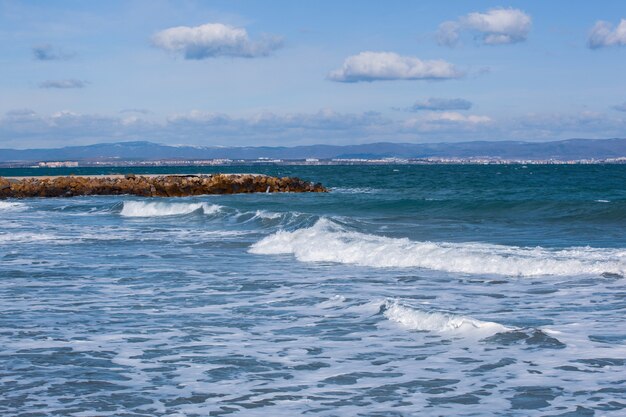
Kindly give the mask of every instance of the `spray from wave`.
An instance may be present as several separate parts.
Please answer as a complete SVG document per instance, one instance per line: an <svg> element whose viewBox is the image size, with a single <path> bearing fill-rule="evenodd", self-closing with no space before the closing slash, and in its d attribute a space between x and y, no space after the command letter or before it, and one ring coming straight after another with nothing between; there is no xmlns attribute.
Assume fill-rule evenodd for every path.
<svg viewBox="0 0 626 417"><path fill-rule="evenodd" d="M203 203L180 203L158 202L125 201L123 205L120 215L124 217L154 217L169 216L184 215L199 212L208 215L217 213L222 208L219 205Z"/></svg>
<svg viewBox="0 0 626 417"><path fill-rule="evenodd" d="M513 330L505 326L494 322L482 321L469 317L454 314L431 311L424 311L403 305L395 300L385 300L380 306L380 311L387 319L411 330L444 333L458 333L485 336L492 335L496 333L505 332Z"/></svg>
<svg viewBox="0 0 626 417"><path fill-rule="evenodd" d="M561 276L606 274L624 276L626 272L626 251L622 249L613 249L582 247L577 247L560 250L551 250L539 247L533 248L476 243L421 242L402 238L392 238L350 231L327 219L321 219L311 227L290 231L281 231L266 237L253 245L249 251L255 254L292 254L301 262L333 262L373 267L420 268L441 271L472 274L487 274L513 276L533 276L552 275Z"/></svg>

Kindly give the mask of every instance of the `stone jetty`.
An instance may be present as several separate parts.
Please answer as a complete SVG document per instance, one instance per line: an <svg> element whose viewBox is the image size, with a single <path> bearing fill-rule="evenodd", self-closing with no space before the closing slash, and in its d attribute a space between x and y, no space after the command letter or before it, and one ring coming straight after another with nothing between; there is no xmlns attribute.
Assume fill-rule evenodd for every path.
<svg viewBox="0 0 626 417"><path fill-rule="evenodd" d="M57 197L65 197L95 195L134 195L148 197L178 197L211 194L298 192L324 192L328 191L320 184L316 184L292 177L284 177L280 178L256 174L218 174L196 175L129 175L75 176L40 177L0 177L0 198Z"/></svg>

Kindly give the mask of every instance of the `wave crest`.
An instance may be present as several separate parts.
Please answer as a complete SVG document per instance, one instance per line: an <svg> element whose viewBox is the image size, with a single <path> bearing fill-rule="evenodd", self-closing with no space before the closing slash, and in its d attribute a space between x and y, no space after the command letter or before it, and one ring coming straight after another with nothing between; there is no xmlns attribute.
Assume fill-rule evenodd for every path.
<svg viewBox="0 0 626 417"><path fill-rule="evenodd" d="M14 202L0 201L0 211L22 211L26 209L27 207L26 205L22 203Z"/></svg>
<svg viewBox="0 0 626 417"><path fill-rule="evenodd" d="M190 214L199 211L207 215L217 213L222 208L219 205L203 203L180 203L158 202L124 201L120 215L126 217L149 217L172 216Z"/></svg>
<svg viewBox="0 0 626 417"><path fill-rule="evenodd" d="M403 268L412 267L449 272L473 274L487 274L513 276L530 276L553 275L561 276L615 274L623 277L626 272L626 250L615 249L577 247L561 250L551 250L539 247L533 248L477 243L422 242L410 240L406 238L392 238L349 231L327 219L321 219L312 227L289 231L281 231L266 237L253 245L249 251L255 254L292 254L301 262L333 262L373 267L392 267Z"/></svg>
<svg viewBox="0 0 626 417"><path fill-rule="evenodd" d="M412 330L447 333L451 332L458 333L479 334L483 336L494 335L492 334L510 331L510 328L494 322L481 321L470 317L447 313L428 311L422 311L411 307L405 306L394 300L386 300L381 305L380 310L385 317L390 320Z"/></svg>

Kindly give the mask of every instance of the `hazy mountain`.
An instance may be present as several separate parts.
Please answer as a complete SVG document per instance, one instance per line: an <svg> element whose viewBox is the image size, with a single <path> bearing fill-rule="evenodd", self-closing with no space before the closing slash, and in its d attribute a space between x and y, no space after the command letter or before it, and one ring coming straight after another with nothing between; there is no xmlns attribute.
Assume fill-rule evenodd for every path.
<svg viewBox="0 0 626 417"><path fill-rule="evenodd" d="M419 144L397 143L378 143L340 146L328 145L318 145L287 147L203 147L162 145L149 142L135 142L107 143L84 146L76 146L52 149L30 149L24 150L0 149L0 162L18 161L91 160L113 159L130 160L186 159L211 159L215 158L246 159L268 158L291 159L317 158L321 159L338 158L367 158L390 157L415 158L424 157L488 157L534 159L571 159L604 158L626 156L626 139L572 139L549 142L481 141L454 143L433 143Z"/></svg>

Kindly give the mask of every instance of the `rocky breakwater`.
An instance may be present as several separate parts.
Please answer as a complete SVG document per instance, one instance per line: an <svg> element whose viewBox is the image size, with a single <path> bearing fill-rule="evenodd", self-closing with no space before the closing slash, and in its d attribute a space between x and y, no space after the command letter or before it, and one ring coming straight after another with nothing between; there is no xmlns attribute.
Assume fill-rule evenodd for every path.
<svg viewBox="0 0 626 417"><path fill-rule="evenodd" d="M327 191L322 185L304 181L298 178L288 177L280 178L262 175L246 174L214 174L212 175L174 175L142 176L138 175L78 176L4 178L0 177L0 198L57 197L65 197L95 195L122 195L126 194L149 197L177 197L210 194L225 194L267 192L323 192Z"/></svg>

